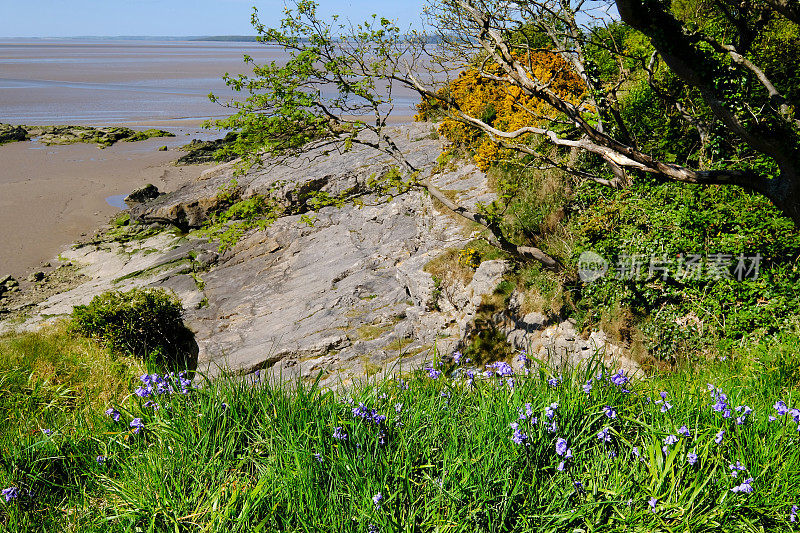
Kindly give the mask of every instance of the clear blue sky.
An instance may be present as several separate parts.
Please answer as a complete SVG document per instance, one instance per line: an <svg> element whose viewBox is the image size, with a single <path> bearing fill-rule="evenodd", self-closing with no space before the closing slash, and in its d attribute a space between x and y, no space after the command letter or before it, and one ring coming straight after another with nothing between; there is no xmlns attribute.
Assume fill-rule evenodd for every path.
<svg viewBox="0 0 800 533"><path fill-rule="evenodd" d="M281 17L284 5L283 0L0 0L0 37L50 37L139 35L168 36L254 34L249 21L253 6L258 8L262 22L269 26L276 26ZM323 14L338 13L355 21L363 20L373 13L398 21L402 27L419 23L423 0L317 0Z"/></svg>

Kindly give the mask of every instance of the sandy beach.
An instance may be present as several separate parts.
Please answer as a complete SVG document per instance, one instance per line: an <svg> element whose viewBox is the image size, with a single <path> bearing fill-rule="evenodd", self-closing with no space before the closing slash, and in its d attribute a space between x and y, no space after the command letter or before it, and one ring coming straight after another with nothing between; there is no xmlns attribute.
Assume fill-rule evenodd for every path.
<svg viewBox="0 0 800 533"><path fill-rule="evenodd" d="M0 275L10 274L18 278L23 277L57 255L64 247L99 228L120 211L120 207L110 205L107 198L126 194L150 182L167 193L194 178L211 165L174 166L173 162L185 152L177 151L177 146L185 144L193 137L183 134L173 138L157 138L135 143L118 143L109 148L99 149L94 145L80 144L47 147L32 141L0 145ZM163 145L172 147L168 152L157 151ZM111 202L118 205L119 197Z"/></svg>

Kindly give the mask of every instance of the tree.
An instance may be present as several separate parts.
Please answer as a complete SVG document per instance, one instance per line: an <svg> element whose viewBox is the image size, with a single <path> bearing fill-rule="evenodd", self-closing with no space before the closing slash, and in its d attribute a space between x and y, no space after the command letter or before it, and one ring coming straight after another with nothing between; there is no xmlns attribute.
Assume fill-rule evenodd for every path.
<svg viewBox="0 0 800 533"><path fill-rule="evenodd" d="M799 122L796 106L800 88L800 70L777 60L781 48L800 52L797 6L784 0L645 0L431 0L426 12L430 26L425 33L403 33L389 20L376 18L355 26L338 20L322 21L311 0L297 0L277 29L265 29L254 12L253 23L263 40L280 44L291 54L287 63L254 66L254 77L227 77L228 85L251 94L246 100L231 103L239 112L219 125L242 131L234 150L256 163L263 148L272 153L296 150L310 140L344 149L358 142L392 154L406 172L412 185L424 187L452 210L491 229L490 240L511 253L540 260L547 268L558 269L560 264L536 248L508 242L494 217L457 206L438 191L402 155L386 133L386 117L392 110L392 90L399 85L411 88L454 123L485 136L492 144L516 156L527 165L559 168L575 177L613 187L626 187L639 176L697 184L737 185L765 196L800 227ZM668 113L681 134L697 141L677 155L637 131L636 114L631 112L637 91L644 91L672 110ZM515 120L496 121L497 114L465 104L452 89L463 71L507 93ZM566 78L579 79L580 87L565 91L558 86ZM548 69L540 69L543 57L561 57Z"/></svg>

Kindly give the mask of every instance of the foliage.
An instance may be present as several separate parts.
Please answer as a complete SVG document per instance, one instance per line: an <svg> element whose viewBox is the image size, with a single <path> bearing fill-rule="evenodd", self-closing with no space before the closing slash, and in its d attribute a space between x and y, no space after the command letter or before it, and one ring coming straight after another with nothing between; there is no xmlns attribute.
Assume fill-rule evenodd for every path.
<svg viewBox="0 0 800 533"><path fill-rule="evenodd" d="M555 377L521 362L516 372L504 362L477 369L459 354L408 375L357 385L339 393L320 390L315 384L229 377L192 385L185 376L146 374L128 400L65 425L51 425L49 435L13 427L0 434L0 486L12 497L0 502L0 527L14 531L251 531L256 530L393 531L558 531L793 530L793 508L800 498L797 415L797 352L785 348L800 339L795 336L726 362L693 365L637 382L594 365Z"/></svg>
<svg viewBox="0 0 800 533"><path fill-rule="evenodd" d="M499 76L503 74L498 64L491 62L487 65L475 66L461 72L459 76L438 90L438 98L424 96L417 108L416 120L424 121L444 115L437 131L451 142L459 146L467 146L475 149L475 162L484 171L501 159L510 157L510 151L500 149L497 143L479 129L451 117L448 113L455 108L471 116L479 117L486 124L504 131L512 131L529 125L542 123L547 117L552 118L558 113L542 99L527 94L519 86L490 79L484 75ZM578 103L586 89L581 79L560 55L549 51L536 51L516 59L532 68L532 75L549 85L556 94L574 104ZM521 140L531 140L534 135L526 135ZM535 116L543 117L537 120Z"/></svg>
<svg viewBox="0 0 800 533"><path fill-rule="evenodd" d="M88 305L74 306L71 319L71 329L78 333L101 341L116 351L126 353L163 367L186 366L192 364L192 357L196 357L197 347L193 335L184 324L182 318L183 308L178 297L162 289L152 288L130 289L126 292L109 291L94 297Z"/></svg>
<svg viewBox="0 0 800 533"><path fill-rule="evenodd" d="M575 200L580 212L570 222L579 242L574 253L590 250L609 260L612 271L601 280L583 285L580 304L586 322L598 322L604 313L619 305L632 311L644 327L649 348L655 355L670 358L686 351L705 350L723 341L740 341L789 329L800 305L800 233L762 197L729 187L704 187L662 183L637 185L611 194L597 186L584 186ZM633 279L624 279L612 270L625 258L639 256L642 273ZM702 256L700 276L682 275L679 267L685 268L692 255ZM757 254L760 258L758 272L737 277L735 269L742 255L749 271ZM712 268L719 253L730 263L724 277L715 275ZM664 279L662 266L669 268L670 274Z"/></svg>

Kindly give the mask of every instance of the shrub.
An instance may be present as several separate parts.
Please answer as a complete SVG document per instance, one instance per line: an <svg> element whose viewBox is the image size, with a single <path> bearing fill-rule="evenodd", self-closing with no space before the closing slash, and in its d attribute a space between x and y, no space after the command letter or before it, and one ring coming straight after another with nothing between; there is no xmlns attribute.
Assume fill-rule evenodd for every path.
<svg viewBox="0 0 800 533"><path fill-rule="evenodd" d="M162 367L195 367L198 349L192 333L183 323L181 302L175 295L162 289L135 289L125 292L107 292L93 298L89 305L75 307L72 314L72 330L79 333L102 341L117 351L125 352Z"/></svg>

